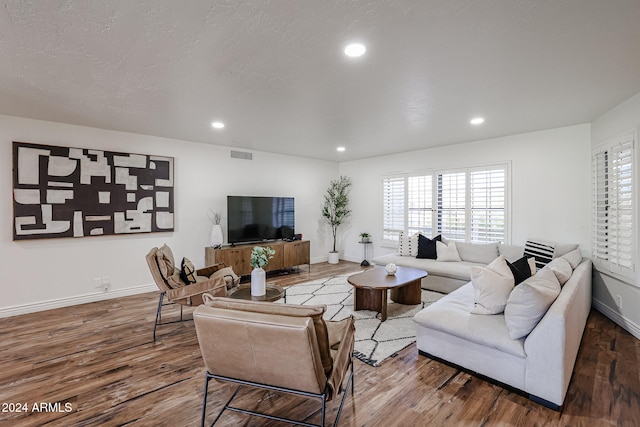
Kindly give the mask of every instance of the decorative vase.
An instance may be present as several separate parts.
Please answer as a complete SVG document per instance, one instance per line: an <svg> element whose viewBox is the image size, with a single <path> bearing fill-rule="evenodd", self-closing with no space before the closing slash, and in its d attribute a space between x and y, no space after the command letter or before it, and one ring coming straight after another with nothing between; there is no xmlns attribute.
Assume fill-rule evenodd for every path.
<svg viewBox="0 0 640 427"><path fill-rule="evenodd" d="M338 264L339 262L339 253L337 252L329 252L328 257L328 263L331 264Z"/></svg>
<svg viewBox="0 0 640 427"><path fill-rule="evenodd" d="M392 263L390 263L385 266L385 269L387 273L387 275L395 275L397 268L396 264Z"/></svg>
<svg viewBox="0 0 640 427"><path fill-rule="evenodd" d="M222 228L220 224L213 224L212 227L210 239L210 246L216 248L220 247L222 245L223 241L223 237Z"/></svg>
<svg viewBox="0 0 640 427"><path fill-rule="evenodd" d="M266 273L264 269L260 268L254 268L251 273L251 296L264 296L266 293Z"/></svg>

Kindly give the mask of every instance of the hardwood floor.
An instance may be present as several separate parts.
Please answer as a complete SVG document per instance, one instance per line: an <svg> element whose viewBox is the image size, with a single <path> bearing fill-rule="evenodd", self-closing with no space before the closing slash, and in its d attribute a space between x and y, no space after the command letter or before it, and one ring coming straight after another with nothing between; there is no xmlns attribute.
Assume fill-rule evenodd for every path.
<svg viewBox="0 0 640 427"><path fill-rule="evenodd" d="M204 369L192 321L159 326L157 343L151 340L158 293L138 295L8 318L0 319L0 426L152 426L199 426L204 379ZM514 426L640 426L640 342L596 311L591 311L575 369L562 412L554 412L514 393L443 364L418 355L414 343L376 369L355 359L355 397L347 397L339 426L491 426L495 425ZM318 401L254 390L240 392L238 405L319 423ZM313 264L309 273L304 266L301 273L269 278L270 282L287 285L359 269L358 264L343 262L336 266ZM208 396L208 419L209 423L234 390L232 386L211 381ZM283 425L227 411L218 423L222 426ZM333 422L337 411L337 401L328 404L328 422Z"/></svg>

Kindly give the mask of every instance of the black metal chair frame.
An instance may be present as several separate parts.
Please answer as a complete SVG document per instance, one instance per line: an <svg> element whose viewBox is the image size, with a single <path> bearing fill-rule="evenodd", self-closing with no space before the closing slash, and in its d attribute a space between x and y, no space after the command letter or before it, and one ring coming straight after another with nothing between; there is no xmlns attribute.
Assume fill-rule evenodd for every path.
<svg viewBox="0 0 640 427"><path fill-rule="evenodd" d="M161 291L158 304L154 326L153 339L154 343L156 340L156 334L157 326L162 325L177 323L185 321L191 321L194 319L183 319L183 304L178 304L180 307L180 319L178 320L169 321L160 323L162 307L171 305L175 305L177 303L171 302L167 304L163 304L164 298L166 295L166 291ZM234 283L233 276L229 275L224 275L223 278L230 277L232 285ZM286 293L285 296L286 299Z"/></svg>
<svg viewBox="0 0 640 427"><path fill-rule="evenodd" d="M327 398L327 394L323 393L319 394L281 387L274 386L217 375L206 372L201 426L204 427L205 423L208 386L210 379L233 382L239 384L234 392L210 426L213 426L220 418L225 410L229 410L240 413L262 417L272 420L310 427L324 427L325 423L325 414ZM240 390L244 385L259 388L305 396L306 397L321 399L321 424L312 424L272 415L235 407L230 405ZM344 403L348 393L347 391L351 384L351 393L353 398L354 392L354 371L353 356L351 356L350 363L350 372L347 383L342 391L343 395L333 427L336 427L340 418Z"/></svg>
<svg viewBox="0 0 640 427"><path fill-rule="evenodd" d="M169 321L160 323L162 307L164 306L175 305L176 303L171 302L167 304L163 304L164 296L165 298L166 291L160 292L160 295L156 315L154 326L153 337L153 341L156 342L156 334L157 326L162 325L177 323L184 321L192 320L194 319L183 319L183 304L178 304L180 307L180 319L178 320Z"/></svg>

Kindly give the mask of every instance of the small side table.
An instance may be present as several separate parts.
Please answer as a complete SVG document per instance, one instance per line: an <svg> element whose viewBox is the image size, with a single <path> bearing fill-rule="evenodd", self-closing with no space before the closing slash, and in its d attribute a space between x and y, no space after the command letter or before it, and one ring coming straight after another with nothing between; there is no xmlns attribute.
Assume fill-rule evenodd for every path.
<svg viewBox="0 0 640 427"><path fill-rule="evenodd" d="M370 264L367 260L367 245L371 244L373 242L369 241L361 241L358 243L363 244L363 260L360 265L364 267L370 266Z"/></svg>

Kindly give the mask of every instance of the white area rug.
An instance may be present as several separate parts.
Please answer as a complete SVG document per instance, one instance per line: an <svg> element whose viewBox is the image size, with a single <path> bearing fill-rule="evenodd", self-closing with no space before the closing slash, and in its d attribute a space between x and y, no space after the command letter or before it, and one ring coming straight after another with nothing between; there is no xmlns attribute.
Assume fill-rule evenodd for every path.
<svg viewBox="0 0 640 427"><path fill-rule="evenodd" d="M373 366L378 366L386 359L393 356L416 340L416 326L412 319L415 314L423 308L440 299L444 295L436 292L422 290L422 304L416 305L405 305L392 302L389 298L387 309L387 319L384 323L380 321L380 313L368 310L353 311L353 287L346 281L349 274L345 274L307 282L288 287L286 291L287 303L309 305L327 305L327 310L324 316L325 320L340 320L353 315L355 320L355 327L356 331L354 356L366 363Z"/></svg>

